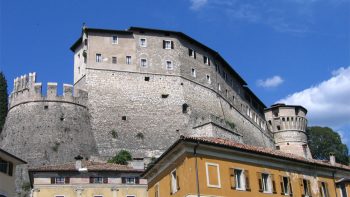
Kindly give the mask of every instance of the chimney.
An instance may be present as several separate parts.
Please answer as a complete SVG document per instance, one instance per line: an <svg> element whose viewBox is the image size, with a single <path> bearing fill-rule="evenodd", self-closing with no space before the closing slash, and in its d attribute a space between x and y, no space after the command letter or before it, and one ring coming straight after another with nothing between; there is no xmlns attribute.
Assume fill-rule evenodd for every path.
<svg viewBox="0 0 350 197"><path fill-rule="evenodd" d="M335 155L334 153L330 153L330 164L333 166L335 166L336 162Z"/></svg>
<svg viewBox="0 0 350 197"><path fill-rule="evenodd" d="M79 155L74 158L76 160L75 167L77 171L78 169L78 172L81 168L82 170L82 163L83 157Z"/></svg>

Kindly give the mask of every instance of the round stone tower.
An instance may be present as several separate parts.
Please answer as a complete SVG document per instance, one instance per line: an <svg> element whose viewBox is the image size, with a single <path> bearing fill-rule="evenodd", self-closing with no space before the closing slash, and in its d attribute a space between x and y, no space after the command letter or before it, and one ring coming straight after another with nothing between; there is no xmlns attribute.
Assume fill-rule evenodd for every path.
<svg viewBox="0 0 350 197"><path fill-rule="evenodd" d="M306 158L312 158L310 150L309 151L308 140L306 131L307 125L307 121L306 117L307 111L304 107L300 106L280 104L275 104L269 108L265 109L265 116L269 129L273 132L275 143L276 149L289 153L297 155Z"/></svg>
<svg viewBox="0 0 350 197"><path fill-rule="evenodd" d="M4 128L0 137L0 147L13 154L27 161L30 166L36 166L46 164L56 164L63 163L74 160L74 156L79 154L88 157L97 153L94 138L91 131L89 111L86 106L87 98L87 93L80 90L73 91L73 85L63 84L63 96L57 96L57 83L48 83L46 96L42 94L42 83L36 83L36 73L30 73L14 80L14 87L9 99L9 109Z"/></svg>

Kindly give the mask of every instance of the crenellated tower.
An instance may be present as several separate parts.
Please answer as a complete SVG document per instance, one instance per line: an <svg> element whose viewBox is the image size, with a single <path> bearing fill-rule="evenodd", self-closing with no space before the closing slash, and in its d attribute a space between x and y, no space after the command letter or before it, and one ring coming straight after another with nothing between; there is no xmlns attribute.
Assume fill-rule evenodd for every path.
<svg viewBox="0 0 350 197"><path fill-rule="evenodd" d="M36 82L36 73L29 73L29 75L24 75L15 79L12 93L9 97L9 110L4 129L1 134L1 147L6 150L26 160L32 165L37 165L70 162L78 153L87 157L96 154L95 141L91 132L90 123L90 116L86 105L88 96L86 92L78 89L74 90L72 85L66 84L63 85L63 95L57 95L57 83L48 83L46 92L42 92L42 83Z"/></svg>
<svg viewBox="0 0 350 197"><path fill-rule="evenodd" d="M269 130L273 132L275 143L276 149L280 150L284 152L291 153L303 157L308 158L312 158L310 150L308 145L307 128L307 121L306 117L307 111L304 107L300 106L280 104L275 104L269 108L265 109L265 115Z"/></svg>

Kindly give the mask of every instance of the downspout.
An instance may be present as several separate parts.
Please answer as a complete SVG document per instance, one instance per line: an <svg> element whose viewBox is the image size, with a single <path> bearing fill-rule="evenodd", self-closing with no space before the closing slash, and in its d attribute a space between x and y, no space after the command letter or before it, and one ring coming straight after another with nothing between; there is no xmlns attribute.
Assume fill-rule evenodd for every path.
<svg viewBox="0 0 350 197"><path fill-rule="evenodd" d="M199 144L198 140L197 143L194 148L195 165L196 179L197 195L199 197L200 197L200 192L199 181L198 168L197 153L197 149L199 145Z"/></svg>

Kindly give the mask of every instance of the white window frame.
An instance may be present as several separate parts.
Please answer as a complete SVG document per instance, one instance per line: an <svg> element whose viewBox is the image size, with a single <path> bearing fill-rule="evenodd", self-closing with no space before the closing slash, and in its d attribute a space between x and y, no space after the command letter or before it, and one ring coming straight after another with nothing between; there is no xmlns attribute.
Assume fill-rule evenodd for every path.
<svg viewBox="0 0 350 197"><path fill-rule="evenodd" d="M132 185L136 184L136 178L134 177L127 177L125 178L126 184L131 184ZM132 182L129 180L134 180Z"/></svg>
<svg viewBox="0 0 350 197"><path fill-rule="evenodd" d="M291 183L290 182L290 178L287 176L282 176L283 184L284 195L290 195L291 188L290 187ZM287 185L285 185L285 178L287 181ZM287 191L285 187L285 186L287 186Z"/></svg>
<svg viewBox="0 0 350 197"><path fill-rule="evenodd" d="M112 38L112 44L118 44L119 42L119 37L117 35L113 35ZM115 40L115 38L116 38L116 39Z"/></svg>
<svg viewBox="0 0 350 197"><path fill-rule="evenodd" d="M167 70L173 70L174 68L173 62L170 60L166 60L165 62L165 66ZM168 67L168 62L170 62L171 67Z"/></svg>
<svg viewBox="0 0 350 197"><path fill-rule="evenodd" d="M175 168L172 172L171 170L171 193L174 194L178 191L177 178L177 173ZM174 177L174 173L175 171L175 175Z"/></svg>
<svg viewBox="0 0 350 197"><path fill-rule="evenodd" d="M273 187L272 183L271 174L267 173L262 173L261 177L262 179L262 185L263 193L272 193L273 191ZM267 179L265 181L264 176L265 175L267 175ZM266 183L266 187L265 185Z"/></svg>
<svg viewBox="0 0 350 197"><path fill-rule="evenodd" d="M210 187L217 188L221 188L220 173L219 164L207 162L205 163L206 165L206 174L207 186ZM210 166L215 166L217 167L218 183L217 185L212 185L210 184L209 175L209 169L208 167Z"/></svg>
<svg viewBox="0 0 350 197"><path fill-rule="evenodd" d="M96 59L95 60L96 62L97 63L101 63L103 61L102 54L100 53L96 53L96 57L95 55Z"/></svg>
<svg viewBox="0 0 350 197"><path fill-rule="evenodd" d="M338 189L339 187L340 197L346 197L348 196L343 196L342 192L342 188L340 184L339 186ZM344 185L345 193L348 195L347 187Z"/></svg>
<svg viewBox="0 0 350 197"><path fill-rule="evenodd" d="M132 57L128 55L127 55L125 60L125 64L129 65L132 64ZM128 60L129 58L129 62Z"/></svg>
<svg viewBox="0 0 350 197"><path fill-rule="evenodd" d="M196 69L195 68L191 68L191 76L195 78L196 78Z"/></svg>
<svg viewBox="0 0 350 197"><path fill-rule="evenodd" d="M54 178L55 180L55 184L65 184L65 177L56 177ZM57 181L57 179L63 179L63 183L62 181Z"/></svg>
<svg viewBox="0 0 350 197"><path fill-rule="evenodd" d="M240 190L244 191L246 190L246 186L245 173L244 169L238 168L234 168L234 170L235 174L234 172L235 178L234 176L236 185L236 190ZM241 171L240 180L241 186L239 189L237 186L237 179L238 181L236 174L236 170L237 170Z"/></svg>
<svg viewBox="0 0 350 197"><path fill-rule="evenodd" d="M140 67L144 68L148 67L147 58L141 58L140 61ZM143 66L143 59L145 63Z"/></svg>
<svg viewBox="0 0 350 197"><path fill-rule="evenodd" d="M164 49L171 49L171 40L164 40L165 44L164 45ZM169 43L169 45L166 44Z"/></svg>
<svg viewBox="0 0 350 197"><path fill-rule="evenodd" d="M147 47L147 39L145 38L140 38L139 41L139 46L142 47ZM143 45L141 40L145 40L144 45Z"/></svg>

